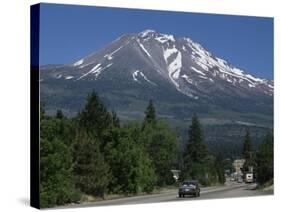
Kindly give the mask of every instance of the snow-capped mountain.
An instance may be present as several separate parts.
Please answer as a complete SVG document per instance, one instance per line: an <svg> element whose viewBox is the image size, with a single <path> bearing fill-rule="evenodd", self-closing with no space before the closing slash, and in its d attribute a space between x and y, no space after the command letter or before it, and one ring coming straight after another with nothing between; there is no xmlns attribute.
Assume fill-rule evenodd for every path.
<svg viewBox="0 0 281 212"><path fill-rule="evenodd" d="M272 112L273 90L273 81L254 76L217 57L197 43L186 37L178 38L172 35L163 34L152 30L146 30L139 33L124 34L120 37L102 49L71 64L41 69L42 93L47 98L58 92L62 95L63 91L68 93L68 103L75 104L70 99L77 100L67 88L71 88L74 94L81 95L81 91L86 97L88 90L95 89L103 96L107 97L105 101L114 108L122 107L123 102L132 106L141 100L152 98L160 102L169 102L169 106L163 114L172 114L171 110L177 113L179 107L181 112L186 109L209 113L214 110L226 109L237 112L246 111L255 113L268 110ZM189 107L179 106L181 102L189 102Z"/></svg>

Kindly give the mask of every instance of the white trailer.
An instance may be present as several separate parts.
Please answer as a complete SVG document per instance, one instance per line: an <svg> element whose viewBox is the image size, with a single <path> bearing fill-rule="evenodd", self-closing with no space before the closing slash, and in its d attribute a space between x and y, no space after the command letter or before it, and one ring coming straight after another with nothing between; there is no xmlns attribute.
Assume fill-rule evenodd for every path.
<svg viewBox="0 0 281 212"><path fill-rule="evenodd" d="M253 177L253 173L246 173L245 178L245 183L253 183L254 179Z"/></svg>

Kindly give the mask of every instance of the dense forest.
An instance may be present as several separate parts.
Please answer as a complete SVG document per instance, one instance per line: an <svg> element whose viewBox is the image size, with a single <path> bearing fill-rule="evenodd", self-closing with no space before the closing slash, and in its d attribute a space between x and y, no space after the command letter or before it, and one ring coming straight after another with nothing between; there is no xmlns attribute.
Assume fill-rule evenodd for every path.
<svg viewBox="0 0 281 212"><path fill-rule="evenodd" d="M224 170L231 165L225 159L213 156L204 141L203 130L198 117L194 113L191 126L186 126L187 132L185 136L186 144L183 149L179 144L179 137L170 126L168 122L157 117L157 111L151 99L144 113L144 119L140 121L132 121L121 124L117 114L113 111L108 111L96 92L92 92L88 97L84 108L73 118L68 118L58 109L56 116L47 116L44 111L44 103L40 107L40 203L41 207L51 207L71 203L79 203L85 195L97 198L104 198L108 195L114 194L119 195L135 195L141 193L150 193L162 187L177 185L170 169L177 169L181 170L180 180L187 179L196 179L203 186L225 183ZM258 147L257 152L252 159L257 170L259 182L264 183L273 178L273 137L268 135L263 143Z"/></svg>

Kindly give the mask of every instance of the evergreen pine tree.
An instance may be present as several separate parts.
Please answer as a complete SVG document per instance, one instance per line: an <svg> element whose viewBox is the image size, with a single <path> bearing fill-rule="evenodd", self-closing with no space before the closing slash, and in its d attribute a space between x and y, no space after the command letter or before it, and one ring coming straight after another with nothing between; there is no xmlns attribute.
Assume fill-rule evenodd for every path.
<svg viewBox="0 0 281 212"><path fill-rule="evenodd" d="M200 123L198 118L196 114L194 114L192 118L192 122L190 127L188 131L188 143L186 149L186 154L185 162L186 164L193 163L203 162L206 157L207 157L208 153L207 147L203 142L203 136Z"/></svg>
<svg viewBox="0 0 281 212"><path fill-rule="evenodd" d="M208 153L207 146L203 142L203 134L201 128L200 123L195 113L192 118L192 122L190 127L188 131L188 143L184 153L183 176L185 178L191 178L197 180L204 185L208 185L215 181L215 183L218 179L215 164L215 158Z"/></svg>
<svg viewBox="0 0 281 212"><path fill-rule="evenodd" d="M247 128L246 133L243 146L243 156L245 160L245 162L243 166L243 172L245 173L249 171L250 171L250 167L253 167L254 163L253 165L253 152L251 139L250 134L249 128L248 130Z"/></svg>
<svg viewBox="0 0 281 212"><path fill-rule="evenodd" d="M156 110L152 100L149 100L149 102L145 112L145 116L142 127L141 134L139 140L145 148L149 155L152 161L155 168L155 172L157 176L157 185L160 186L168 185L174 183L174 179L173 178L170 170L174 168L176 159L176 156L178 148L177 143L177 139L175 135L166 123L156 119Z"/></svg>
<svg viewBox="0 0 281 212"><path fill-rule="evenodd" d="M215 165L218 178L218 182L222 184L224 184L226 180L225 178L223 165L220 159L217 158L215 162Z"/></svg>
<svg viewBox="0 0 281 212"><path fill-rule="evenodd" d="M250 132L248 128L246 131L246 132L243 148L243 154L245 158L248 158L249 156L249 152L253 151L252 150L252 144L250 136Z"/></svg>
<svg viewBox="0 0 281 212"><path fill-rule="evenodd" d="M56 118L61 119L65 118L64 117L62 110L57 110L56 117Z"/></svg>
<svg viewBox="0 0 281 212"><path fill-rule="evenodd" d="M258 148L256 156L256 164L255 168L256 172L256 176L257 182L261 185L262 185L272 180L273 180L274 174L274 163L273 138L272 134L267 134L266 138L265 138L264 142L259 145Z"/></svg>
<svg viewBox="0 0 281 212"><path fill-rule="evenodd" d="M85 132L80 132L77 138L73 147L75 181L76 187L86 194L96 196L103 197L106 191L109 180L109 169L108 165L105 161L103 156L100 151L100 148L97 140L91 137Z"/></svg>
<svg viewBox="0 0 281 212"><path fill-rule="evenodd" d="M146 109L145 114L144 125L147 124L151 124L155 123L156 119L156 111L152 100L150 98L149 103Z"/></svg>
<svg viewBox="0 0 281 212"><path fill-rule="evenodd" d="M101 100L95 92L92 92L88 97L87 102L84 109L80 112L79 117L79 128L85 129L87 133L90 134L97 136L99 138L101 138L104 131L110 127L112 123L112 119L111 115L107 110L105 106L102 102Z"/></svg>

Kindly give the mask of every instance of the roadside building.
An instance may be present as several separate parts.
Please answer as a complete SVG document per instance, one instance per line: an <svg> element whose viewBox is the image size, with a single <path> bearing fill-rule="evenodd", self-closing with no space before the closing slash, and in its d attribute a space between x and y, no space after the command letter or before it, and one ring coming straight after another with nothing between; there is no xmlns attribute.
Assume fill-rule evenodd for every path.
<svg viewBox="0 0 281 212"><path fill-rule="evenodd" d="M234 171L234 176L235 180L238 180L240 176L241 178L243 175L243 171L242 173L244 162L245 164L245 159L236 159L235 161L234 159L233 166L235 173Z"/></svg>

